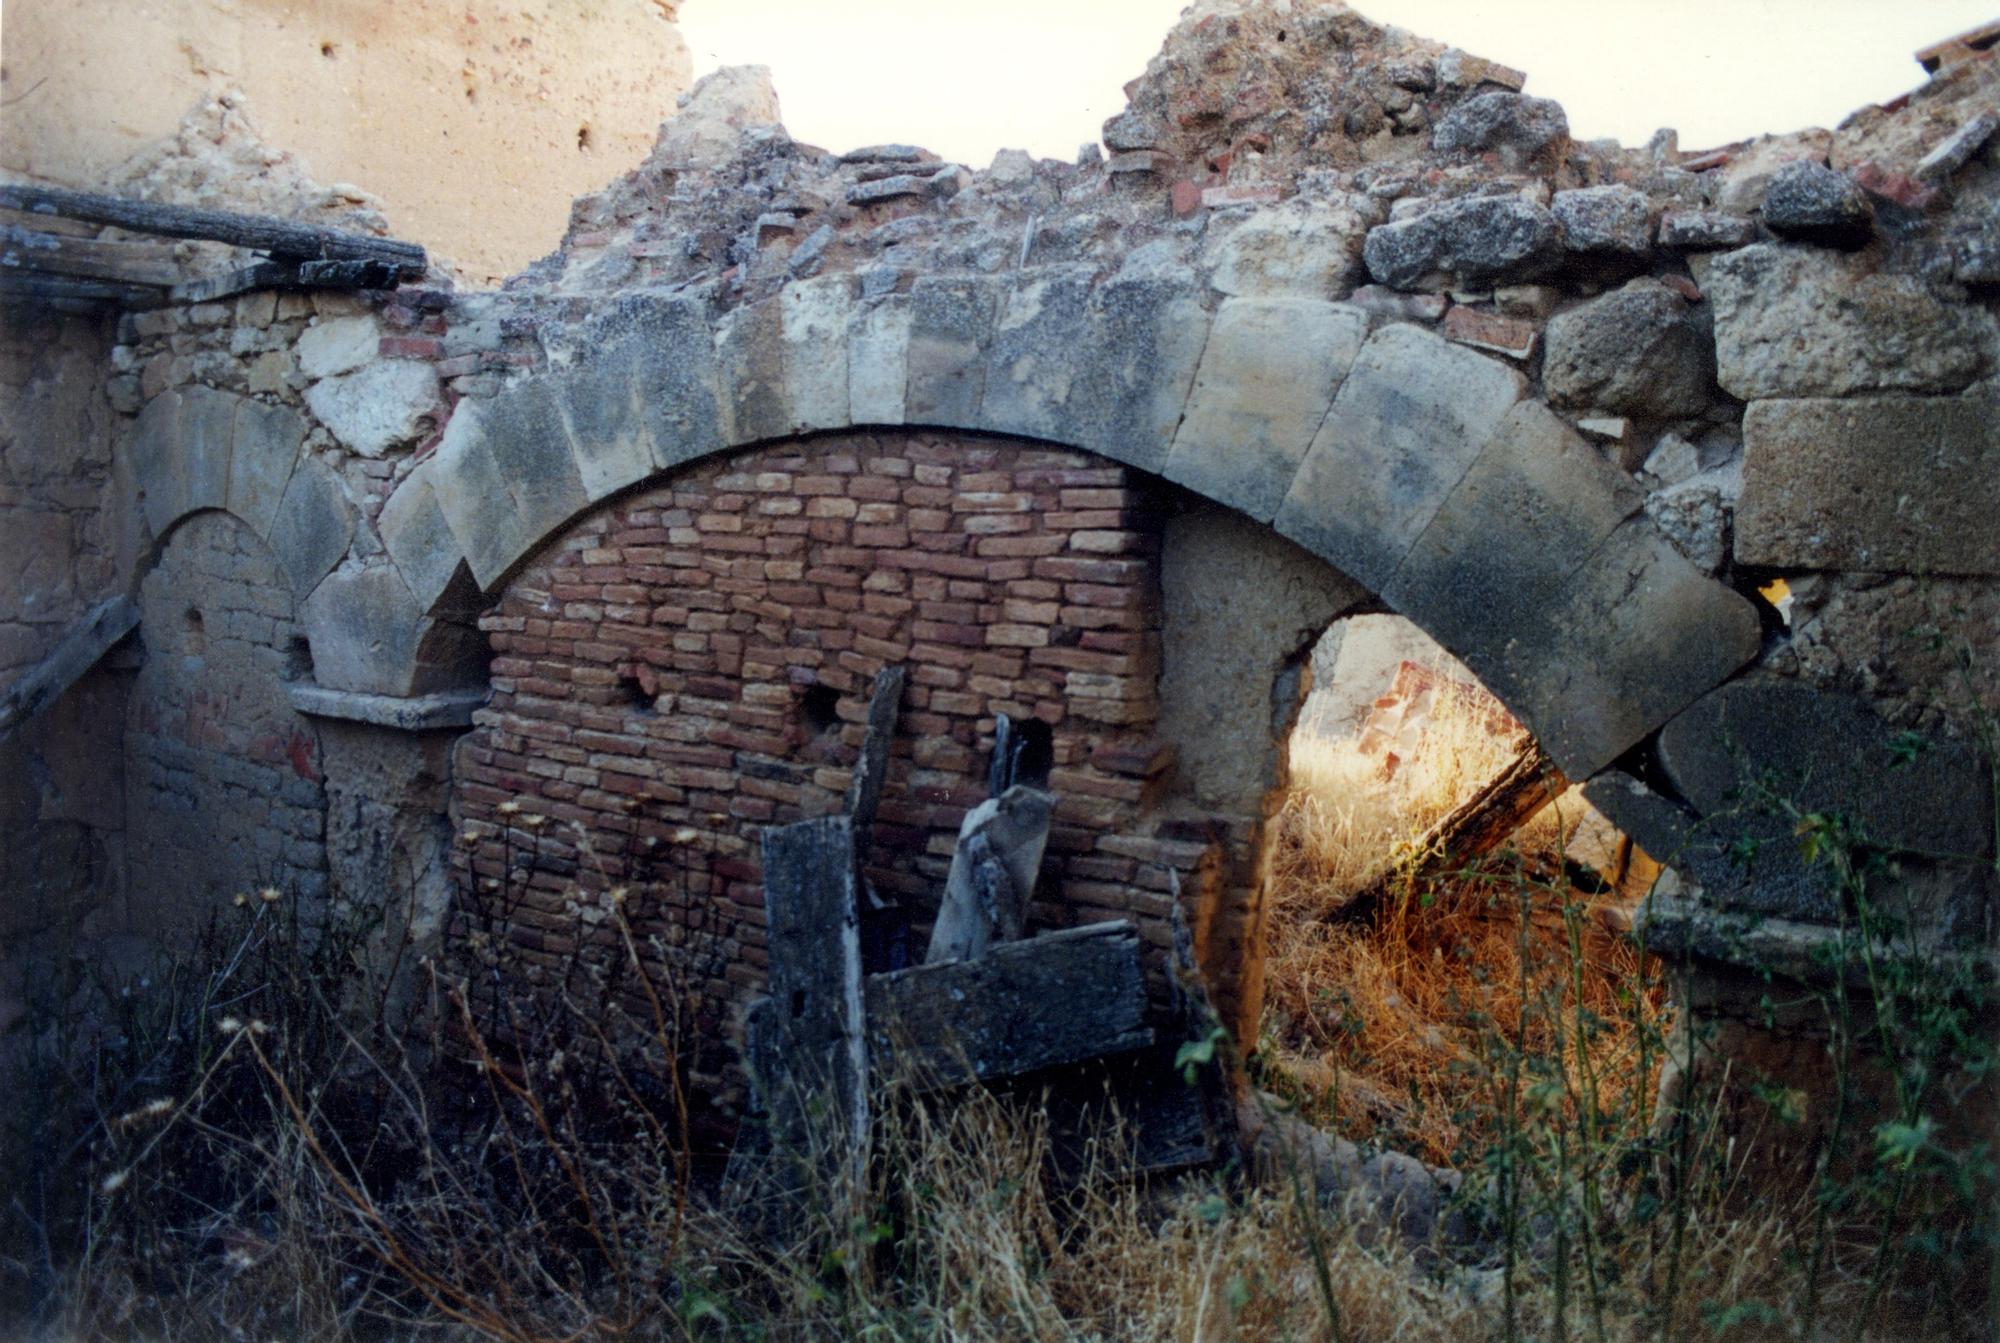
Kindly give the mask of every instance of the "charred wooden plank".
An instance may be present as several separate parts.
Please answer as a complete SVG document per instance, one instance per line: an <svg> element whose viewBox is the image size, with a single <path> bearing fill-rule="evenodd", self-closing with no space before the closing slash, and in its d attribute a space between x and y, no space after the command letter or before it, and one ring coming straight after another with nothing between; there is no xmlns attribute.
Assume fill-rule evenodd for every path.
<svg viewBox="0 0 2000 1343"><path fill-rule="evenodd" d="M907 676L904 666L885 667L876 676L861 751L850 779L844 810L853 820L857 862L866 860L874 819L886 780L889 756Z"/></svg>
<svg viewBox="0 0 2000 1343"><path fill-rule="evenodd" d="M916 1077L944 1085L1008 1077L1145 1047L1155 1038L1146 1021L1147 998L1137 929L1130 921L1119 920L1049 933L1027 940L995 945L977 959L926 965L866 978L864 987L871 1066L877 1069L906 1068Z"/></svg>
<svg viewBox="0 0 2000 1343"><path fill-rule="evenodd" d="M30 300L51 303L77 303L99 307L109 304L138 308L158 306L166 300L166 288L123 284L99 279L28 273L0 273L0 299Z"/></svg>
<svg viewBox="0 0 2000 1343"><path fill-rule="evenodd" d="M54 649L12 685L0 699L0 742L4 742L19 728L99 662L108 651L135 628L139 619L138 607L128 596L120 595L101 602L64 636Z"/></svg>
<svg viewBox="0 0 2000 1343"><path fill-rule="evenodd" d="M259 289L318 289L353 290L393 288L398 281L398 271L379 261L263 261L216 275L208 276L175 285L169 295L171 301L185 303L207 302Z"/></svg>
<svg viewBox="0 0 2000 1343"><path fill-rule="evenodd" d="M1412 847L1415 861L1391 872L1363 890L1334 912L1341 919L1365 917L1373 912L1396 888L1406 888L1460 869L1496 849L1568 788L1568 781L1540 745L1531 739L1508 764L1476 792L1433 825Z"/></svg>
<svg viewBox="0 0 2000 1343"><path fill-rule="evenodd" d="M852 818L837 815L765 830L762 846L770 970L768 998L752 1020L749 1062L760 1100L770 1115L774 1141L797 1153L843 1148L844 1160L859 1161L867 1150L868 1106Z"/></svg>
<svg viewBox="0 0 2000 1343"><path fill-rule="evenodd" d="M56 188L0 184L0 207L115 226L135 232L216 241L267 253L277 258L377 261L408 277L422 274L428 262L421 245L309 226L269 217L161 204Z"/></svg>
<svg viewBox="0 0 2000 1343"><path fill-rule="evenodd" d="M0 223L0 267L6 270L76 276L137 285L172 285L180 275L171 245L133 241L111 241L71 236Z"/></svg>

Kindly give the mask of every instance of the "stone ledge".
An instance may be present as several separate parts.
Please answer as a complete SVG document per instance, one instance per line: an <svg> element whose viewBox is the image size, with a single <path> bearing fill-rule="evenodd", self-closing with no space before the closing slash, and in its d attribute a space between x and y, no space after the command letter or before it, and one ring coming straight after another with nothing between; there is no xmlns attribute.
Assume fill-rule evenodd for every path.
<svg viewBox="0 0 2000 1343"><path fill-rule="evenodd" d="M295 683L285 688L293 708L307 716L357 722L403 731L423 731L470 727L474 711L483 706L489 694L485 688L455 690L408 697L336 690L308 683Z"/></svg>

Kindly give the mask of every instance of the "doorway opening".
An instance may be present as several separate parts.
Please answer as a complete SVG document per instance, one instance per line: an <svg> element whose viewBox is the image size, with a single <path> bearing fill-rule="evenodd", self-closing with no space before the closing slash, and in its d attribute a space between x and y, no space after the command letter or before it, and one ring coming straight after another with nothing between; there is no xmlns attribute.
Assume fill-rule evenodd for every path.
<svg viewBox="0 0 2000 1343"><path fill-rule="evenodd" d="M1297 1102L1308 1117L1351 1138L1379 1140L1443 1165L1491 1147L1505 1118L1495 1087L1525 1067L1558 1107L1645 1101L1656 1081L1658 1051L1646 1047L1664 1026L1665 996L1657 973L1627 935L1636 906L1663 871L1560 776L1516 718L1462 664L1401 616L1361 614L1335 623L1312 651L1312 684L1290 739L1287 788L1268 833L1269 919L1265 1006L1259 1052L1267 1086Z"/></svg>

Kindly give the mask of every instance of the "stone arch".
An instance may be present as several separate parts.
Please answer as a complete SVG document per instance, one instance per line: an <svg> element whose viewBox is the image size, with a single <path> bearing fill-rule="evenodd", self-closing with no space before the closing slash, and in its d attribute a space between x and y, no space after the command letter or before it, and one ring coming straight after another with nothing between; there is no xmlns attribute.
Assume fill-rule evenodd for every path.
<svg viewBox="0 0 2000 1343"><path fill-rule="evenodd" d="M1757 655L1761 626L1751 602L1693 567L1642 515L1636 487L1536 398L1516 370L1407 322L1379 323L1359 306L1310 297L1227 297L1211 312L1189 278L1146 265L1143 250L1106 278L1084 264L917 278L906 292L863 298L850 274L796 280L761 301L722 310L711 290L627 294L588 320L544 329L550 366L485 400L460 403L437 451L392 494L381 515L382 539L424 613L450 600L462 564L487 593L561 528L597 503L669 469L728 450L814 431L879 425L972 429L1081 449L1162 477L1267 525L1378 594L1471 667L1531 728L1571 779L1591 777Z"/></svg>
<svg viewBox="0 0 2000 1343"><path fill-rule="evenodd" d="M124 746L128 842L135 858L128 870L128 920L133 930L162 935L186 931L217 903L264 886L313 901L326 892L324 769L319 728L292 705L287 689L300 675L298 609L275 551L240 516L223 509L197 508L177 518L156 543L154 561L136 587L149 653L130 690Z"/></svg>
<svg viewBox="0 0 2000 1343"><path fill-rule="evenodd" d="M360 518L331 467L305 451L306 421L291 408L199 385L163 391L148 403L136 421L128 455L133 539L127 589L136 592L182 521L205 510L225 511L271 549L311 650L314 685L335 692L408 697L460 686L481 654L469 611L439 591L421 607L393 562L353 554Z"/></svg>

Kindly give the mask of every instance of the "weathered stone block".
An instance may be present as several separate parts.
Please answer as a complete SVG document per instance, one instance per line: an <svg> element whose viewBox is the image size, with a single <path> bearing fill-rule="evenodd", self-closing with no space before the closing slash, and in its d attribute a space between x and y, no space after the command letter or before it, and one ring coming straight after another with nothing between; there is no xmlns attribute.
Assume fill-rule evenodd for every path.
<svg viewBox="0 0 2000 1343"><path fill-rule="evenodd" d="M1409 549L1526 388L1525 379L1507 366L1455 345L1424 328L1400 324L1386 327L1370 336L1314 438L1276 517L1277 529L1354 578L1378 590L1393 575Z"/></svg>
<svg viewBox="0 0 2000 1343"><path fill-rule="evenodd" d="M302 598L310 593L345 554L354 536L355 512L334 472L318 459L306 456L297 464L288 483L267 540L289 579L295 596Z"/></svg>
<svg viewBox="0 0 2000 1343"><path fill-rule="evenodd" d="M1690 307L1681 296L1655 280L1639 279L1552 319L1548 325L1544 377L1550 401L1559 406L1593 408L1640 417L1669 418L1698 414L1709 403L1715 378L1711 343L1695 324Z"/></svg>
<svg viewBox="0 0 2000 1343"><path fill-rule="evenodd" d="M245 399L236 408L225 506L261 536L269 535L306 434L303 419L287 407Z"/></svg>
<svg viewBox="0 0 2000 1343"><path fill-rule="evenodd" d="M722 448L724 439L717 391L716 340L710 324L707 297L698 293L667 295L640 292L622 297L579 331L576 364L587 372L565 397L565 415L579 441L579 457L589 450L584 435L609 440L631 436L649 444L654 461L662 468L704 457ZM584 397L601 395L610 409L602 421L592 419L585 409ZM602 373L589 372L589 365L601 365Z"/></svg>
<svg viewBox="0 0 2000 1343"><path fill-rule="evenodd" d="M1230 227L1219 222L1211 227L1201 258L1210 271L1210 285L1226 295L1331 298L1345 294L1361 270L1361 250L1368 225L1358 212L1344 205L1320 205L1311 208L1289 207L1259 212Z"/></svg>
<svg viewBox="0 0 2000 1343"><path fill-rule="evenodd" d="M311 646L314 682L327 689L386 695L408 694L425 614L395 567L383 563L365 564L350 562L327 576L300 605L300 617Z"/></svg>
<svg viewBox="0 0 2000 1343"><path fill-rule="evenodd" d="M1004 301L991 344L980 422L986 429L1083 447L1149 470L1160 471L1185 405L1209 326L1192 275L1181 269L1135 269L1092 287L1092 266L1064 266L1025 272Z"/></svg>
<svg viewBox="0 0 2000 1343"><path fill-rule="evenodd" d="M783 437L789 432L792 417L786 393L781 308L775 299L734 308L721 315L715 326L715 357L723 417L723 436L728 444L739 445Z"/></svg>
<svg viewBox="0 0 2000 1343"><path fill-rule="evenodd" d="M996 277L944 276L920 278L912 287L906 414L908 422L958 427L978 427L987 364L986 349L1006 281Z"/></svg>
<svg viewBox="0 0 2000 1343"><path fill-rule="evenodd" d="M1639 509L1643 492L1539 401L1515 403L1381 591L1384 599L1464 660L1491 666L1534 614L1558 600L1570 578L1621 522Z"/></svg>
<svg viewBox="0 0 2000 1343"><path fill-rule="evenodd" d="M1749 601L1695 569L1646 519L1636 517L1620 525L1566 583L1561 594L1522 625L1497 659L1467 658L1486 685L1522 718L1569 778L1586 778L1605 766L1701 694L1714 687L1758 654L1761 627Z"/></svg>
<svg viewBox="0 0 2000 1343"><path fill-rule="evenodd" d="M905 422L909 348L912 320L911 303L906 296L891 295L876 302L858 306L851 311L848 342L850 415L856 425L898 425Z"/></svg>
<svg viewBox="0 0 2000 1343"><path fill-rule="evenodd" d="M1667 211L1661 218L1659 229L1660 246L1688 251L1727 250L1747 245L1756 238L1756 222L1747 216L1707 211Z"/></svg>
<svg viewBox="0 0 2000 1343"><path fill-rule="evenodd" d="M381 330L372 314L322 319L301 333L296 343L300 370L310 378L318 379L340 375L360 368L377 359Z"/></svg>
<svg viewBox="0 0 2000 1343"><path fill-rule="evenodd" d="M186 511L226 507L237 412L241 397L200 385L182 388L177 467L184 480L182 503Z"/></svg>
<svg viewBox="0 0 2000 1343"><path fill-rule="evenodd" d="M1228 299L1216 314L1180 427L1164 464L1166 478L1266 522L1277 513L1342 381L1362 347L1368 320L1361 310L1316 299Z"/></svg>
<svg viewBox="0 0 2000 1343"><path fill-rule="evenodd" d="M1951 398L1898 397L1756 401L1746 411L1743 493L1737 516L1735 554L1742 563L1795 567L2000 575L2000 394L1991 389Z"/></svg>
<svg viewBox="0 0 2000 1343"><path fill-rule="evenodd" d="M465 559L431 488L432 461L420 464L385 501L378 522L380 537L421 611L432 611Z"/></svg>
<svg viewBox="0 0 2000 1343"><path fill-rule="evenodd" d="M850 422L848 333L851 320L853 280L843 273L790 283L779 297L786 399L790 408L793 433L846 427Z"/></svg>
<svg viewBox="0 0 2000 1343"><path fill-rule="evenodd" d="M434 458L430 481L435 500L482 588L490 588L516 560L589 502L551 400L541 401L542 421L538 426L522 425L513 413L523 407L503 396L490 403L462 402L453 415Z"/></svg>
<svg viewBox="0 0 2000 1343"><path fill-rule="evenodd" d="M356 371L321 380L305 393L308 407L346 448L364 457L378 457L392 448L410 441L426 431L438 412L439 390L436 368L426 362L398 359L371 363Z"/></svg>
<svg viewBox="0 0 2000 1343"><path fill-rule="evenodd" d="M1844 254L1810 247L1758 244L1716 257L1702 286L1714 309L1719 378L1723 388L1739 398L1848 395L1873 391L1953 392L1981 376L1984 349L1995 339L1993 313L1943 300L1914 275L1880 273L1868 254Z"/></svg>
<svg viewBox="0 0 2000 1343"><path fill-rule="evenodd" d="M1520 196L1468 197L1439 204L1423 214L1370 229L1363 247L1369 273L1381 283L1400 289L1423 289L1445 271L1472 285L1506 284L1536 279L1559 266L1563 253L1561 228L1548 210Z"/></svg>
<svg viewBox="0 0 2000 1343"><path fill-rule="evenodd" d="M140 413L135 424L129 447L130 470L134 486L142 493L141 505L147 526L157 538L184 512L185 484L173 465L179 452L182 397L178 390L167 390L150 399Z"/></svg>

